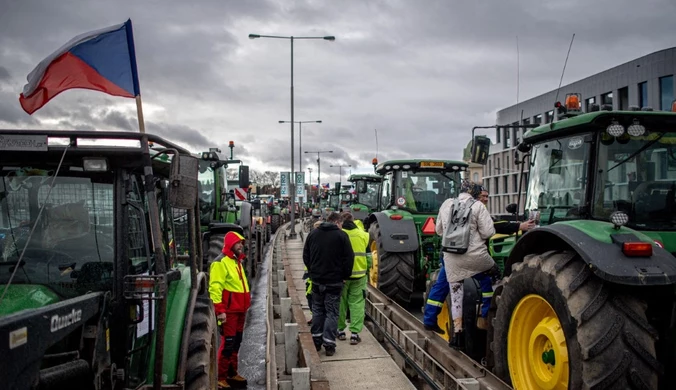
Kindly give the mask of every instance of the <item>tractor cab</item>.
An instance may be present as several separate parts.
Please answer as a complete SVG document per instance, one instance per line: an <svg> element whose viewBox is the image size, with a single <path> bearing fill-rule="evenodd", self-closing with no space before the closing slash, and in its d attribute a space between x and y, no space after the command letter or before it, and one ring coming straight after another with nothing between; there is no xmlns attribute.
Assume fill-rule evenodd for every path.
<svg viewBox="0 0 676 390"><path fill-rule="evenodd" d="M379 204L381 189L382 177L377 175L369 174L351 174L348 179L354 185L354 192L352 204L350 205L349 210L353 215L355 219L364 220L372 212L379 211L380 204Z"/></svg>

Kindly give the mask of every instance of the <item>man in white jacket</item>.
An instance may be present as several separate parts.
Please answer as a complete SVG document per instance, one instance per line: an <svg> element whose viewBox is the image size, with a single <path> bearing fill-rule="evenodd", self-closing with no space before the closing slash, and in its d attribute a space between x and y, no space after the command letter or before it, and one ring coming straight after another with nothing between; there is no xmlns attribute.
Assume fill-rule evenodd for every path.
<svg viewBox="0 0 676 390"><path fill-rule="evenodd" d="M466 253L460 254L444 253L444 267L450 287L451 303L451 312L454 332L452 343L457 344L461 338L459 336L463 329L462 325L463 301L463 280L491 269L495 264L489 253L485 241L495 234L492 218L483 203L475 200L480 195L481 185L468 181L462 181L458 202L474 202L471 206L469 247ZM438 235L443 236L445 231L448 227L450 214L453 204L454 198L445 200L440 209L437 217L435 230Z"/></svg>

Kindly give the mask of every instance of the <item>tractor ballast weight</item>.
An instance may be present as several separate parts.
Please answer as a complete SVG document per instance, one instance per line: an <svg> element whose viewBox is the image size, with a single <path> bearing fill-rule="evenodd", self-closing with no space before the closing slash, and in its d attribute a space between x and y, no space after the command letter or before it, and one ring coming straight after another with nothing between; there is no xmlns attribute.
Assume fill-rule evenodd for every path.
<svg viewBox="0 0 676 390"><path fill-rule="evenodd" d="M390 219L390 215L394 214L388 210L386 211L373 213L368 217L366 226L375 226L376 222L379 227L380 237L379 243L384 251L397 253L404 252L411 252L416 251L419 247L418 232L415 223L413 219L403 219L396 220Z"/></svg>

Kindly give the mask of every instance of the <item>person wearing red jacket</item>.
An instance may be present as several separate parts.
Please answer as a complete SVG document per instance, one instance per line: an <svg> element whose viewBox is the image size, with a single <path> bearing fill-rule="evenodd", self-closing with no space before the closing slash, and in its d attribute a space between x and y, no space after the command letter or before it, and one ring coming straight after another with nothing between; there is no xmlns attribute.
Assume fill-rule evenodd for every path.
<svg viewBox="0 0 676 390"><path fill-rule="evenodd" d="M225 235L222 256L214 260L210 267L209 293L214 305L217 318L222 327L223 334L221 339L218 362L218 379L219 389L242 388L247 388L247 380L238 373L238 352L242 339L246 313L250 305L251 299L248 281L241 263L245 256L243 243L245 238L236 232L229 232Z"/></svg>

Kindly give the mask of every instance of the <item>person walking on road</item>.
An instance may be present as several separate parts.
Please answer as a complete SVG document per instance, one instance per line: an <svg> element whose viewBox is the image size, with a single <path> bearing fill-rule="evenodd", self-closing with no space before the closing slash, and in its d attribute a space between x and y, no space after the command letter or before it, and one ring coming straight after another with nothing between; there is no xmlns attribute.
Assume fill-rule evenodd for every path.
<svg viewBox="0 0 676 390"><path fill-rule="evenodd" d="M250 306L251 299L248 281L241 263L245 256L243 243L244 237L235 232L229 232L225 235L222 256L215 259L210 268L209 294L214 304L216 316L223 333L220 345L218 359L218 383L219 389L242 389L247 387L247 379L238 374L238 352L241 344L246 313Z"/></svg>
<svg viewBox="0 0 676 390"><path fill-rule="evenodd" d="M316 350L320 351L323 344L327 356L335 355L340 299L344 281L351 276L354 259L354 255L348 235L341 228L342 222L339 214L331 213L327 218L326 222L321 223L318 227L308 234L303 251L303 260L312 283L312 322L311 331Z"/></svg>
<svg viewBox="0 0 676 390"><path fill-rule="evenodd" d="M341 213L342 225L342 230L348 235L354 254L354 261L351 275L346 281L342 291L340 303L340 312L338 322L338 339L342 340L346 340L346 335L345 331L346 325L347 310L349 309L350 315L350 344L355 345L362 341L359 334L363 328L365 312L365 306L367 263L366 251L369 239L369 234L355 224L353 215L348 212Z"/></svg>

